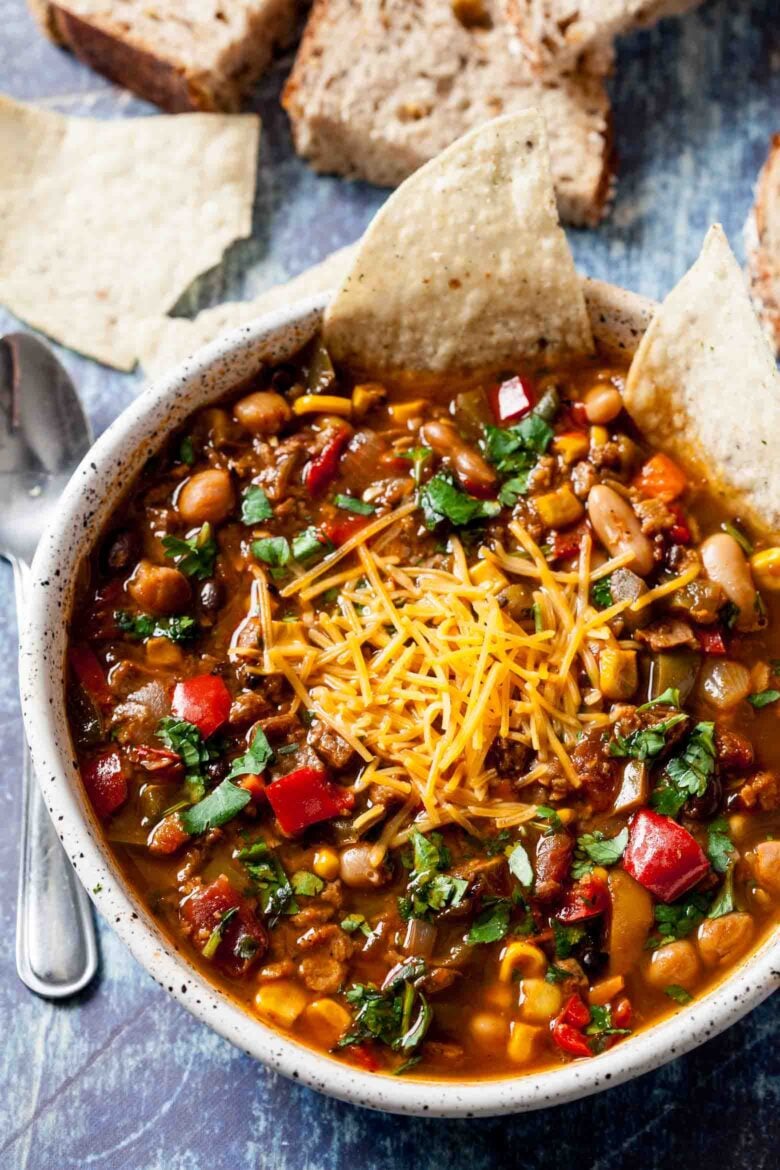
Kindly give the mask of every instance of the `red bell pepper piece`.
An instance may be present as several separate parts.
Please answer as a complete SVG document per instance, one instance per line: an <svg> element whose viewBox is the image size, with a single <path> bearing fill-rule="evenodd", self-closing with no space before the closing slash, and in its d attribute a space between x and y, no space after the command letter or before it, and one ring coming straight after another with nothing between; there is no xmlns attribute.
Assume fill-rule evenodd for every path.
<svg viewBox="0 0 780 1170"><path fill-rule="evenodd" d="M84 689L95 702L102 707L110 705L112 701L112 697L103 668L93 650L88 645L74 645L69 648L68 655L70 665L78 681Z"/></svg>
<svg viewBox="0 0 780 1170"><path fill-rule="evenodd" d="M531 411L534 401L533 387L529 380L516 376L500 384L492 386L488 392L489 403L496 422L500 425L519 420Z"/></svg>
<svg viewBox="0 0 780 1170"><path fill-rule="evenodd" d="M315 496L322 494L336 476L341 456L351 437L351 432L348 428L344 427L336 431L320 453L308 462L303 473L303 482L310 495Z"/></svg>
<svg viewBox="0 0 780 1170"><path fill-rule="evenodd" d="M594 917L607 911L610 907L610 899L607 887L605 883L592 875L586 875L567 891L563 903L556 916L561 922L570 923Z"/></svg>
<svg viewBox="0 0 780 1170"><path fill-rule="evenodd" d="M106 818L116 811L127 799L127 782L125 777L121 758L117 750L112 749L90 759L81 766L81 775L85 788L97 815L102 818Z"/></svg>
<svg viewBox="0 0 780 1170"><path fill-rule="evenodd" d="M694 626L694 632L704 653L713 656L722 656L726 654L727 649L725 639L722 630L717 626L710 627Z"/></svg>
<svg viewBox="0 0 780 1170"><path fill-rule="evenodd" d="M252 803L257 804L261 803L265 798L266 786L263 780L258 775L252 774L248 774L237 780L237 786L249 792Z"/></svg>
<svg viewBox="0 0 780 1170"><path fill-rule="evenodd" d="M692 535L684 512L681 506L675 503L667 503L668 509L673 513L676 518L676 523L669 531L669 536L674 543L681 544L687 544L691 543Z"/></svg>
<svg viewBox="0 0 780 1170"><path fill-rule="evenodd" d="M591 1016L590 1010L579 994L572 994L567 1000L557 1018L567 1024L577 1028L583 1028L590 1022Z"/></svg>
<svg viewBox="0 0 780 1170"><path fill-rule="evenodd" d="M303 767L281 777L266 788L266 795L281 828L287 835L295 835L314 823L343 815L353 807L355 795L331 782L325 770L311 767Z"/></svg>
<svg viewBox="0 0 780 1170"><path fill-rule="evenodd" d="M611 1014L612 1025L617 1028L629 1028L633 1017L633 1011L630 999L626 995L622 995L614 1003Z"/></svg>
<svg viewBox="0 0 780 1170"><path fill-rule="evenodd" d="M695 885L709 871L710 863L694 837L683 827L670 818L648 809L640 809L629 820L629 841L623 857L623 866L630 875L664 903L673 901Z"/></svg>
<svg viewBox="0 0 780 1170"><path fill-rule="evenodd" d="M348 1052L353 1062L366 1071L375 1072L379 1070L381 1066L380 1062L373 1049L373 1046L368 1043L364 1043L350 1046Z"/></svg>
<svg viewBox="0 0 780 1170"><path fill-rule="evenodd" d="M335 517L322 523L320 527L327 538L338 548L342 545L365 526L371 518L370 516L355 514Z"/></svg>
<svg viewBox="0 0 780 1170"><path fill-rule="evenodd" d="M209 885L195 890L180 904L180 916L191 929L195 945L202 951L227 914L232 912L221 930L217 947L211 956L216 964L229 975L236 977L244 975L262 956L267 948L268 939L266 931L249 904L240 893L233 888L225 874L221 874Z"/></svg>
<svg viewBox="0 0 780 1170"><path fill-rule="evenodd" d="M581 1031L557 1019L552 1026L552 1035L554 1043L563 1051L575 1057L591 1057L593 1054L586 1039Z"/></svg>
<svg viewBox="0 0 780 1170"><path fill-rule="evenodd" d="M172 712L176 718L192 723L198 728L204 738L208 738L227 721L231 705L231 696L223 680L216 675L199 675L178 683L174 689L172 703Z"/></svg>

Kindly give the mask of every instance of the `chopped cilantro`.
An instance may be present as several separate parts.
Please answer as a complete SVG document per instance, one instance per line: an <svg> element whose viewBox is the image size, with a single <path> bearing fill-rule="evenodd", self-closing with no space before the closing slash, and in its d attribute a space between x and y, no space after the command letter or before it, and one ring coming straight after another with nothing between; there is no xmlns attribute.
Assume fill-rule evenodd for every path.
<svg viewBox="0 0 780 1170"><path fill-rule="evenodd" d="M483 447L486 458L504 475L513 475L529 471L536 461L538 456L546 451L553 437L553 430L537 410L515 425L505 428L489 425L484 428L484 436Z"/></svg>
<svg viewBox="0 0 780 1170"><path fill-rule="evenodd" d="M511 902L506 899L484 899L483 908L472 924L466 939L468 945L497 942L504 938L508 932L511 909Z"/></svg>
<svg viewBox="0 0 780 1170"><path fill-rule="evenodd" d="M205 523L193 538L181 538L174 536L163 537L162 545L168 557L173 560L181 572L188 576L198 579L207 579L213 575L215 561L218 549L212 535L211 524Z"/></svg>
<svg viewBox="0 0 780 1170"><path fill-rule="evenodd" d="M287 538L280 536L259 539L252 542L251 547L252 554L259 560L276 569L283 568L290 561L290 548Z"/></svg>
<svg viewBox="0 0 780 1170"><path fill-rule="evenodd" d="M477 499L467 494L456 485L450 473L442 471L433 477L420 491L419 499L427 528L432 531L445 520L457 528L471 523L476 520L484 520L495 516L501 511L499 502Z"/></svg>
<svg viewBox="0 0 780 1170"><path fill-rule="evenodd" d="M676 984L672 984L663 989L665 994L679 1004L684 1005L692 1001L692 996L686 989Z"/></svg>
<svg viewBox="0 0 780 1170"><path fill-rule="evenodd" d="M526 495L529 489L529 473L525 472L514 476L504 482L499 491L499 500L502 506L507 507L514 507L519 497Z"/></svg>
<svg viewBox="0 0 780 1170"><path fill-rule="evenodd" d="M760 709L780 699L780 691L773 689L767 689L760 692L749 694L747 697L749 703L756 709Z"/></svg>
<svg viewBox="0 0 780 1170"><path fill-rule="evenodd" d="M255 484L251 484L243 491L242 500L241 517L244 524L249 525L254 525L273 518L273 509L263 488Z"/></svg>
<svg viewBox="0 0 780 1170"><path fill-rule="evenodd" d="M179 447L179 460L191 467L195 463L195 457L193 443L191 436L185 436L181 441Z"/></svg>
<svg viewBox="0 0 780 1170"><path fill-rule="evenodd" d="M650 937L646 945L650 949L654 949L669 942L686 937L703 921L710 904L710 898L705 894L695 891L669 904L656 904L654 912L657 933Z"/></svg>
<svg viewBox="0 0 780 1170"><path fill-rule="evenodd" d="M511 835L508 830L504 829L492 837L483 839L481 844L487 857L492 857L504 852L506 848L510 843L511 839Z"/></svg>
<svg viewBox="0 0 780 1170"><path fill-rule="evenodd" d="M622 856L628 843L629 834L627 826L611 839L599 831L592 834L585 834L578 837L572 870L572 876L578 880L591 871L595 865L607 867L615 865Z"/></svg>
<svg viewBox="0 0 780 1170"><path fill-rule="evenodd" d="M297 561L302 562L324 555L332 550L330 542L319 536L316 527L311 526L296 535L292 541L292 554Z"/></svg>
<svg viewBox="0 0 780 1170"><path fill-rule="evenodd" d="M724 881L707 914L707 918L717 918L735 911L737 907L734 894L734 866L730 865L725 874Z"/></svg>
<svg viewBox="0 0 780 1170"><path fill-rule="evenodd" d="M431 448L420 446L411 449L401 453L401 458L408 460L413 464L412 475L416 486L420 487L423 466L428 460L432 456L433 452Z"/></svg>
<svg viewBox="0 0 780 1170"><path fill-rule="evenodd" d="M710 722L700 722L693 729L681 754L667 762L664 782L655 789L651 796L651 806L657 812L674 817L689 798L703 795L714 773L716 754L714 735L714 724Z"/></svg>
<svg viewBox="0 0 780 1170"><path fill-rule="evenodd" d="M599 609L605 609L610 607L614 602L611 586L611 575L594 582L591 591L591 600L594 606Z"/></svg>
<svg viewBox="0 0 780 1170"><path fill-rule="evenodd" d="M469 884L466 880L441 872L449 867L452 859L440 835L434 832L427 836L415 830L410 837L413 850L412 866L406 896L398 901L403 917L428 919L440 911L459 905L466 893Z"/></svg>
<svg viewBox="0 0 780 1170"><path fill-rule="evenodd" d="M233 784L230 780L226 779L210 793L196 804L182 811L179 815L185 831L192 835L201 834L211 828L220 826L232 819L245 808L251 798L249 792Z"/></svg>
<svg viewBox="0 0 780 1170"><path fill-rule="evenodd" d="M352 934L359 931L367 937L372 933L369 925L364 916L358 913L348 914L340 923L341 929L348 934Z"/></svg>
<svg viewBox="0 0 780 1170"><path fill-rule="evenodd" d="M558 919L552 918L550 922L553 934L555 958L568 959L575 948L585 938L585 930L582 926L562 924Z"/></svg>
<svg viewBox="0 0 780 1170"><path fill-rule="evenodd" d="M522 844L518 843L508 853L508 863L510 871L523 887L530 888L534 880L534 875L527 851Z"/></svg>
<svg viewBox="0 0 780 1170"><path fill-rule="evenodd" d="M729 630L733 629L740 614L740 608L728 599L717 611L719 619L725 626Z"/></svg>
<svg viewBox="0 0 780 1170"><path fill-rule="evenodd" d="M655 698L637 708L637 712L643 712L651 709L659 705L666 705L680 708L680 693L678 688L669 687Z"/></svg>
<svg viewBox="0 0 780 1170"><path fill-rule="evenodd" d="M346 991L345 998L356 1011L352 1026L338 1041L339 1048L373 1039L385 1044L395 1051L414 1052L422 1042L433 1019L433 1012L424 995L414 985L425 974L425 965L421 959L413 958L396 968L381 989L372 984L355 984Z"/></svg>
<svg viewBox="0 0 780 1170"><path fill-rule="evenodd" d="M214 758L214 752L206 745L198 728L192 723L169 716L162 719L157 728L157 735L168 749L178 754L182 761L185 771L185 779L190 797L194 801L199 801L205 793L204 766Z"/></svg>
<svg viewBox="0 0 780 1170"><path fill-rule="evenodd" d="M248 774L259 775L264 771L268 763L273 761L274 753L261 727L257 727L248 750L245 754L234 760L227 778L229 780Z"/></svg>
<svg viewBox="0 0 780 1170"><path fill-rule="evenodd" d="M374 505L352 496L344 494L337 494L334 498L333 503L337 508L361 515L372 515L376 510Z"/></svg>
<svg viewBox="0 0 780 1170"><path fill-rule="evenodd" d="M128 636L144 640L154 637L164 637L173 642L184 642L198 635L198 625L194 618L185 615L176 617L158 618L145 614L133 614L125 610L119 610L114 612L114 618L120 630Z"/></svg>
<svg viewBox="0 0 780 1170"><path fill-rule="evenodd" d="M97 895L102 891L103 887L102 883L98 882L95 886L92 887L92 893Z"/></svg>
<svg viewBox="0 0 780 1170"><path fill-rule="evenodd" d="M627 1035L631 1033L631 1028L619 1028L614 1026L612 1020L612 1009L610 1004L604 1005L590 1005L591 1021L584 1029L585 1035L589 1037L590 1046L595 1053L605 1050L607 1038L613 1035Z"/></svg>
<svg viewBox="0 0 780 1170"><path fill-rule="evenodd" d="M572 977L572 972L553 963L548 966L545 976L545 981L551 983L557 984L563 982Z"/></svg>
<svg viewBox="0 0 780 1170"><path fill-rule="evenodd" d="M643 761L657 757L666 748L666 735L671 729L687 719L686 715L681 712L651 726L639 729L624 737L618 734L609 742L609 753L615 757L630 757Z"/></svg>
<svg viewBox="0 0 780 1170"><path fill-rule="evenodd" d="M291 880L291 885L295 894L300 896L313 897L319 894L324 888L325 882L313 873L301 869L293 874Z"/></svg>
<svg viewBox="0 0 780 1170"><path fill-rule="evenodd" d="M208 959L213 958L218 948L226 926L238 912L238 906L231 907L222 914L219 921L212 931L201 952L204 957Z"/></svg>
<svg viewBox="0 0 780 1170"><path fill-rule="evenodd" d="M548 822L548 826L546 830L546 835L562 831L564 827L563 823L556 810L548 806L541 805L537 805L536 812L537 817Z"/></svg>
<svg viewBox="0 0 780 1170"><path fill-rule="evenodd" d="M237 857L245 867L259 896L261 908L268 921L269 926L273 927L281 915L288 915L299 912L291 884L277 855L263 840L258 840L238 852Z"/></svg>
<svg viewBox="0 0 780 1170"><path fill-rule="evenodd" d="M725 818L718 818L707 825L707 855L714 869L721 874L726 873L732 861L734 852L734 846L729 835L728 823Z"/></svg>

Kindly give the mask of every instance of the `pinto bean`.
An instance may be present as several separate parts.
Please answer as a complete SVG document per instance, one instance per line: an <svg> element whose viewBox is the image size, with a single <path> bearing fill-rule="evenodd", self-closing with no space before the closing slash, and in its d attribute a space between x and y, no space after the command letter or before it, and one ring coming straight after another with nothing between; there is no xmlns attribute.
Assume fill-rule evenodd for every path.
<svg viewBox="0 0 780 1170"><path fill-rule="evenodd" d="M147 560L142 560L138 565L133 576L127 584L128 592L141 610L156 616L165 616L181 612L186 609L189 604L191 596L190 586L185 576L177 569L165 566L158 566Z"/></svg>
<svg viewBox="0 0 780 1170"><path fill-rule="evenodd" d="M226 518L234 505L234 494L229 471L223 469L211 468L195 474L184 484L177 498L177 508L182 519L188 524L219 523Z"/></svg>
<svg viewBox="0 0 780 1170"><path fill-rule="evenodd" d="M710 967L721 967L729 964L746 950L752 940L754 929L753 919L748 913L734 912L717 918L707 919L700 926L698 932L698 946L703 962Z"/></svg>
<svg viewBox="0 0 780 1170"><path fill-rule="evenodd" d="M270 435L277 434L292 416L291 409L285 398L273 391L257 391L239 400L234 407L235 419L253 435Z"/></svg>
<svg viewBox="0 0 780 1170"><path fill-rule="evenodd" d="M727 533L718 533L710 536L703 543L700 551L705 572L708 578L720 586L727 597L739 610L736 625L737 629L744 631L755 629L758 623L757 593L749 565L737 541Z"/></svg>
<svg viewBox="0 0 780 1170"><path fill-rule="evenodd" d="M671 985L678 985L690 991L698 980L701 969L699 959L695 948L689 940L681 939L667 944L657 949L644 969L646 979L653 987L662 990Z"/></svg>
<svg viewBox="0 0 780 1170"><path fill-rule="evenodd" d="M589 422L593 424L605 424L614 420L621 412L623 405L622 398L618 390L612 385L605 384L595 386L585 394L584 403L585 413Z"/></svg>
<svg viewBox="0 0 780 1170"><path fill-rule="evenodd" d="M598 484L591 490L587 503L590 520L598 538L612 556L630 552L633 557L628 567L644 578L653 568L653 547L647 537L642 533L639 520L628 502L611 488L603 484Z"/></svg>
<svg viewBox="0 0 780 1170"><path fill-rule="evenodd" d="M363 843L350 846L342 851L340 857L340 876L345 885L351 888L366 889L383 885L389 880L390 874L388 867L384 865L376 866L371 862L372 845Z"/></svg>
<svg viewBox="0 0 780 1170"><path fill-rule="evenodd" d="M492 491L496 483L496 474L476 450L464 441L453 424L446 420L434 420L424 425L419 432L422 441L440 455L449 457L457 477L466 490L477 495L483 495Z"/></svg>

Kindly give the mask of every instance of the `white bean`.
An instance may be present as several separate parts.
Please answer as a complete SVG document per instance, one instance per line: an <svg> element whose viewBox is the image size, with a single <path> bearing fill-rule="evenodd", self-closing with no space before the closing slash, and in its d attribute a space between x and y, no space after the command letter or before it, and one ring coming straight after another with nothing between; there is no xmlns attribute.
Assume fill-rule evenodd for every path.
<svg viewBox="0 0 780 1170"><path fill-rule="evenodd" d="M700 549L705 572L709 579L720 585L727 597L740 610L735 626L740 630L749 630L756 627L759 614L757 607L757 594L749 565L737 541L727 533L718 533L706 538Z"/></svg>
<svg viewBox="0 0 780 1170"><path fill-rule="evenodd" d="M629 552L633 555L628 567L644 578L653 568L653 548L647 537L642 533L639 520L629 503L610 487L599 483L590 491L587 504L590 521L600 541L613 557Z"/></svg>

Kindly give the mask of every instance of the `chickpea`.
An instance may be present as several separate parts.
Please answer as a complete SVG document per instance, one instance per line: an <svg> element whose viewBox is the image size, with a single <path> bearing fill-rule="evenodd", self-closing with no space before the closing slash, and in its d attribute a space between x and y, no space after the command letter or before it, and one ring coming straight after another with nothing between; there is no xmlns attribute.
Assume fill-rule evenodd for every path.
<svg viewBox="0 0 780 1170"><path fill-rule="evenodd" d="M759 885L775 896L780 897L780 841L766 841L758 844L753 851L752 866L755 877Z"/></svg>
<svg viewBox="0 0 780 1170"><path fill-rule="evenodd" d="M292 416L291 409L285 398L273 391L257 391L239 400L234 407L235 419L249 432L256 435L270 435L277 434Z"/></svg>
<svg viewBox="0 0 780 1170"><path fill-rule="evenodd" d="M613 421L620 413L623 407L622 398L619 391L612 385L605 384L596 386L588 391L584 399L585 414L589 422L596 425L602 425Z"/></svg>
<svg viewBox="0 0 780 1170"><path fill-rule="evenodd" d="M424 425L420 431L421 440L438 454L450 458L456 475L466 490L481 496L494 488L496 481L495 473L478 452L463 440L452 422L445 420L434 420Z"/></svg>
<svg viewBox="0 0 780 1170"><path fill-rule="evenodd" d="M364 843L347 847L341 852L339 869L341 880L348 886L352 888L365 889L383 885L389 880L390 872L386 865L375 866L371 861L372 845Z"/></svg>
<svg viewBox="0 0 780 1170"><path fill-rule="evenodd" d="M639 520L628 502L610 487L599 483L590 492L587 503L590 520L598 538L612 556L632 552L632 558L627 567L641 576L646 576L653 568L653 548L647 537L642 533Z"/></svg>
<svg viewBox="0 0 780 1170"><path fill-rule="evenodd" d="M698 948L703 961L708 967L720 967L728 965L746 950L752 939L754 931L753 919L749 914L741 912L733 912L717 918L707 919L700 926L698 932Z"/></svg>
<svg viewBox="0 0 780 1170"><path fill-rule="evenodd" d="M156 616L165 616L181 612L189 606L191 595L190 586L185 576L176 568L156 565L147 560L141 560L127 586L129 593L141 610Z"/></svg>
<svg viewBox="0 0 780 1170"><path fill-rule="evenodd" d="M737 541L725 532L710 535L703 543L700 550L705 573L710 580L721 586L727 597L740 611L735 626L742 631L755 629L758 621L757 594L749 565Z"/></svg>
<svg viewBox="0 0 780 1170"><path fill-rule="evenodd" d="M493 1051L500 1050L505 1046L508 1035L508 1022L498 1014L483 1010L472 1015L469 1020L469 1026L473 1040L481 1047Z"/></svg>
<svg viewBox="0 0 780 1170"><path fill-rule="evenodd" d="M188 524L218 523L224 520L234 506L234 495L230 474L227 470L212 468L194 474L181 488L176 501L180 516Z"/></svg>
<svg viewBox="0 0 780 1170"><path fill-rule="evenodd" d="M655 951L644 969L645 978L655 989L662 990L671 985L678 985L690 991L696 983L700 975L700 962L695 948L689 940L683 939L666 944Z"/></svg>

